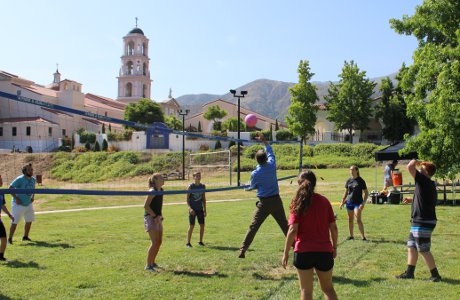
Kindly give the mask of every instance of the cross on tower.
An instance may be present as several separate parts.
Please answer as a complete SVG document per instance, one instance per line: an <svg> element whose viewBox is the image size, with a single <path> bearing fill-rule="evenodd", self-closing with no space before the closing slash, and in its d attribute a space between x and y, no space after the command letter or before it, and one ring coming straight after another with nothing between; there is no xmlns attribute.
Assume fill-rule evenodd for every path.
<svg viewBox="0 0 460 300"><path fill-rule="evenodd" d="M137 29L137 25L138 19L139 18L135 17L136 24L135 26Z"/></svg>

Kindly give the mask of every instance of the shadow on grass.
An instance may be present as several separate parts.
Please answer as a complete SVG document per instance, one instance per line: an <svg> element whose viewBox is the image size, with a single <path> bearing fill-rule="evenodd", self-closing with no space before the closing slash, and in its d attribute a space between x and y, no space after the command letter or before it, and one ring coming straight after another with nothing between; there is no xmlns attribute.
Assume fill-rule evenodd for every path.
<svg viewBox="0 0 460 300"><path fill-rule="evenodd" d="M341 276L333 276L333 283L336 284L348 284L353 285L359 287L365 287L370 285L370 283L375 282L379 282L387 280L386 278L373 278L366 280L361 280L353 279Z"/></svg>
<svg viewBox="0 0 460 300"><path fill-rule="evenodd" d="M11 261L7 261L5 265L8 267L13 268L28 268L43 269L43 267L41 267L35 262L31 261L27 262L23 262L15 260L9 260Z"/></svg>
<svg viewBox="0 0 460 300"><path fill-rule="evenodd" d="M61 248L65 249L69 248L73 248L75 247L71 245L66 243L50 243L42 241L31 241L23 245L28 246L35 246L49 248Z"/></svg>
<svg viewBox="0 0 460 300"><path fill-rule="evenodd" d="M381 239L379 240L367 240L371 243L380 244L386 244L384 243L393 244L401 244L405 245L407 243L407 239L405 240L389 240Z"/></svg>
<svg viewBox="0 0 460 300"><path fill-rule="evenodd" d="M210 272L204 271L199 272L191 271L185 271L187 270L178 271L176 270L171 272L175 274L176 275L183 275L193 277L205 277L209 278L213 277L224 278L228 277L227 275L214 271Z"/></svg>
<svg viewBox="0 0 460 300"><path fill-rule="evenodd" d="M14 299L7 296L0 293L0 300L11 300Z"/></svg>
<svg viewBox="0 0 460 300"><path fill-rule="evenodd" d="M261 274L257 272L254 272L252 275L253 278L259 280L281 281L290 280L297 280L297 275L293 274L289 275L284 275L281 277L277 276L277 277L271 275L265 274Z"/></svg>
<svg viewBox="0 0 460 300"><path fill-rule="evenodd" d="M443 277L442 278L442 282L454 285L460 285L460 280L447 278Z"/></svg>
<svg viewBox="0 0 460 300"><path fill-rule="evenodd" d="M207 248L214 249L214 250L229 251L237 251L241 249L237 247L216 246L207 246ZM251 251L250 249L249 251Z"/></svg>

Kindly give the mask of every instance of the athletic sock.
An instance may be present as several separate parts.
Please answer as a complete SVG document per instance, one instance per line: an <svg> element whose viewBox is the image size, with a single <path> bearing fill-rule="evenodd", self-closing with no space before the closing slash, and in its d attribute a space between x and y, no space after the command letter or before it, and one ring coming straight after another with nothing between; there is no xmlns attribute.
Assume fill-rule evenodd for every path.
<svg viewBox="0 0 460 300"><path fill-rule="evenodd" d="M440 275L436 267L434 269L430 270L431 276L434 277L440 277Z"/></svg>
<svg viewBox="0 0 460 300"><path fill-rule="evenodd" d="M407 274L414 275L415 270L416 266L410 265L408 265L407 268L406 272Z"/></svg>

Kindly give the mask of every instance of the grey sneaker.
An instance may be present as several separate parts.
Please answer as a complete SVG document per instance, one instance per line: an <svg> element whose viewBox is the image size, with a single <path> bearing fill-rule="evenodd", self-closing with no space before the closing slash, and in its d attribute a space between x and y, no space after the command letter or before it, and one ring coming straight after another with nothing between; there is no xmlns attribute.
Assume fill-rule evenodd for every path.
<svg viewBox="0 0 460 300"><path fill-rule="evenodd" d="M442 278L439 276L431 276L429 279L429 281L434 282L438 282L442 281Z"/></svg>

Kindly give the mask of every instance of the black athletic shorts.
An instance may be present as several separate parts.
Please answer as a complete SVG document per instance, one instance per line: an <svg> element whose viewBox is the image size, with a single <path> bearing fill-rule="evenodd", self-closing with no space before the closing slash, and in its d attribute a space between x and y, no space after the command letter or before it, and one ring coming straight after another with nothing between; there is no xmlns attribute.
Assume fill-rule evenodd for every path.
<svg viewBox="0 0 460 300"><path fill-rule="evenodd" d="M205 220L204 216L204 212L202 211L195 211L195 215L193 215L189 213L189 224L191 225L195 225L195 220L197 217L199 225L200 224L204 224Z"/></svg>
<svg viewBox="0 0 460 300"><path fill-rule="evenodd" d="M6 236L6 231L4 226L2 222L0 220L0 238L4 238L8 236Z"/></svg>
<svg viewBox="0 0 460 300"><path fill-rule="evenodd" d="M333 254L330 252L304 252L300 253L294 252L294 265L297 269L306 270L313 268L320 271L327 272L333 268L334 264Z"/></svg>

